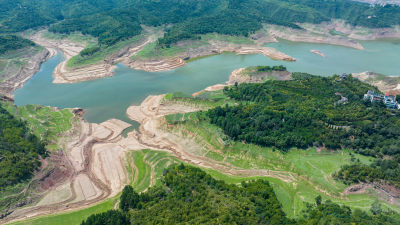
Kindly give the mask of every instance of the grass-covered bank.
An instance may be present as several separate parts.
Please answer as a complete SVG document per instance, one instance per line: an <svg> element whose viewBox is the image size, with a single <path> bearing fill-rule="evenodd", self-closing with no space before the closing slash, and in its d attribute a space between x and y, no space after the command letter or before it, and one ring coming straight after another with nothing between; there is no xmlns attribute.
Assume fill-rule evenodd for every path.
<svg viewBox="0 0 400 225"><path fill-rule="evenodd" d="M71 225L80 224L82 220L86 219L88 217L93 214L101 213L114 208L115 205L118 201L119 195L113 198L108 199L100 203L82 210L77 210L70 212L60 213L52 215L38 217L36 218L24 220L18 222L10 223L16 225Z"/></svg>
<svg viewBox="0 0 400 225"><path fill-rule="evenodd" d="M59 150L60 148L58 141L62 138L62 135L73 127L73 123L76 122L73 114L71 109L58 109L54 108L35 105L29 105L16 107L11 103L3 103L4 107L13 115L21 119L27 123L34 135L38 137L45 143L48 150Z"/></svg>

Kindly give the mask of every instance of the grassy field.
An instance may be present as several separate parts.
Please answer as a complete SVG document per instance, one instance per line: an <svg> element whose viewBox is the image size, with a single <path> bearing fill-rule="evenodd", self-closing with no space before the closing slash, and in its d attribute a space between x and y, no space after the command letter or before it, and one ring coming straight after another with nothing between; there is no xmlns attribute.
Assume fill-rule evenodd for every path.
<svg viewBox="0 0 400 225"><path fill-rule="evenodd" d="M29 105L17 107L11 103L7 103L3 105L10 113L19 118L27 122L32 129L35 135L39 137L47 143L47 148L50 150L57 150L59 146L58 145L58 140L60 135L72 128L73 118L73 114L70 109L64 109L56 110L53 108L34 105Z"/></svg>
<svg viewBox="0 0 400 225"><path fill-rule="evenodd" d="M43 216L32 219L25 220L18 222L10 223L16 225L75 225L79 224L90 215L99 213L104 212L113 208L119 199L119 195L115 197L104 201L94 206L81 210L74 211L70 212L51 215L47 216Z"/></svg>

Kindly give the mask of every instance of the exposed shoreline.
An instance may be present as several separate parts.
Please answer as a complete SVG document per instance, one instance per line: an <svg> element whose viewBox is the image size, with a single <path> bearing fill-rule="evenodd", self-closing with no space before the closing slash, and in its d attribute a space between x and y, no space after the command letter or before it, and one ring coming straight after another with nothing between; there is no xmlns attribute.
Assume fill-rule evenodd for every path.
<svg viewBox="0 0 400 225"><path fill-rule="evenodd" d="M53 83L71 83L84 81L103 77L112 76L113 72L113 67L103 63L94 64L87 66L79 68L68 68L67 63L72 57L78 55L86 46L82 43L72 42L66 39L57 39L59 40L43 38L43 30L34 34L30 39L36 43L46 48L50 53L51 51L51 56L55 55L57 51L61 51L65 57L64 61L59 64L53 72L53 76L54 78Z"/></svg>
<svg viewBox="0 0 400 225"><path fill-rule="evenodd" d="M79 53L85 46L84 44L72 42L66 39L55 40L43 38L41 35L43 31L35 33L30 39L36 43L43 46L49 51L48 55L36 60L34 68L27 71L24 68L16 81L11 79L3 84L8 82L7 87L1 93L12 98L12 92L20 87L40 69L40 65L54 55L58 51L62 51L66 59L59 64L54 72L54 83L73 83L113 76L116 63L121 62L131 68L151 72L157 72L171 70L185 65L188 59L200 57L205 57L226 52L230 52L238 54L262 54L273 59L280 60L295 61L295 58L289 56L275 49L261 46L265 43L278 42L279 38L286 40L295 42L318 43L343 46L363 50L363 46L356 41L361 40L377 40L389 38L400 38L400 25L392 28L370 29L359 27L353 27L340 20L332 20L331 22L319 24L300 24L305 30L295 30L290 28L273 25L268 25L250 37L258 44L254 45L236 45L227 43L211 42L211 47L179 54L172 58L156 59L145 59L133 60L130 57L140 51L148 44L155 41L157 35L152 35L142 42L136 43L126 47L102 62L85 66L74 68L70 68L66 66L68 60ZM332 30L339 32L344 35L331 35Z"/></svg>
<svg viewBox="0 0 400 225"><path fill-rule="evenodd" d="M12 93L19 88L20 88L31 78L40 70L41 64L45 62L53 56L51 52L45 49L43 49L43 50L34 55L31 59L27 64L22 66L21 68L15 75L8 79L4 81L0 82L0 95L4 95L9 98L13 98L13 94Z"/></svg>
<svg viewBox="0 0 400 225"><path fill-rule="evenodd" d="M66 182L58 184L48 191L43 199L36 206L18 209L3 220L5 222L18 221L39 216L82 209L95 205L104 200L114 196L121 191L125 184L129 183L127 172L124 166L127 152L136 150L147 149L166 151L183 161L194 165L219 171L225 174L245 177L250 176L258 176L273 177L286 182L294 182L298 179L304 179L288 172L282 176L282 171L255 169L241 169L227 163L222 164L206 157L195 154L190 150L200 148L199 144L182 137L177 134L168 132L164 126L165 122L164 115L193 112L206 109L195 105L177 103L165 101L164 95L149 96L139 105L132 105L126 111L127 116L132 120L140 123L139 131L134 130L124 137L121 132L131 125L116 119L111 119L99 124L86 122L78 112L79 121L69 133L65 151L65 157L70 163L73 174ZM286 71L267 72L253 77L244 72L246 68L241 68L233 71L225 84L219 84L206 88L205 91L215 91L236 83L245 83L260 82L268 76L272 76L276 79L284 80L291 79L291 73ZM65 199L54 200L50 197L56 194L60 189L69 191L71 194ZM317 191L330 195L326 190L316 188Z"/></svg>

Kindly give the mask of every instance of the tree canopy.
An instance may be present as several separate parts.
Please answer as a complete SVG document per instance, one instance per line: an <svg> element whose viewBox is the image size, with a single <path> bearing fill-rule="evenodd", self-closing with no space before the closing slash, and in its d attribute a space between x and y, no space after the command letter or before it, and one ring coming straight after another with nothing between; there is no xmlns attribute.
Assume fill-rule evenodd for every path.
<svg viewBox="0 0 400 225"><path fill-rule="evenodd" d="M12 116L9 112L2 108L0 102L0 189L10 185L12 185L30 178L35 170L40 166L39 156L45 157L47 153L43 143L35 136L31 133L25 122L22 121Z"/></svg>

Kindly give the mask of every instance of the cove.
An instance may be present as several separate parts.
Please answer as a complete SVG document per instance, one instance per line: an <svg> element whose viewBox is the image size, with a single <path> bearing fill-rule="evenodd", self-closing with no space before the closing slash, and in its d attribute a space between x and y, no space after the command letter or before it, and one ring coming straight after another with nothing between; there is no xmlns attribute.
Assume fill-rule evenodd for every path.
<svg viewBox="0 0 400 225"><path fill-rule="evenodd" d="M285 65L289 71L306 72L317 75L327 76L327 75L356 72L372 71L389 75L400 75L400 68L398 64L400 60L400 42L393 40L375 41L361 42L366 49L362 51L345 47L321 44L299 43L284 41L268 45L296 58L297 62L276 61L262 55L246 55L224 54L209 57L190 62L186 66L169 71L153 73L133 70L121 64L117 65L114 76L96 80L72 84L52 84L52 73L57 65L63 60L63 55L59 53L43 64L39 72L22 87L14 92L15 105L35 104L65 108L81 107L87 111L84 116L87 121L99 123L111 118L115 118L132 123L125 115L125 111L131 104L139 104L149 95L156 95L171 92L183 92L189 94L199 91L208 86L227 81L231 72L237 68L256 65ZM324 58L310 52L312 48L324 53L328 57Z"/></svg>

